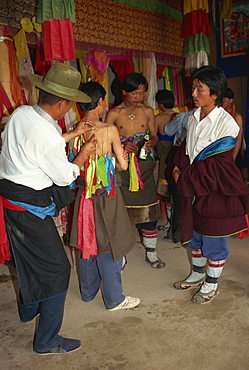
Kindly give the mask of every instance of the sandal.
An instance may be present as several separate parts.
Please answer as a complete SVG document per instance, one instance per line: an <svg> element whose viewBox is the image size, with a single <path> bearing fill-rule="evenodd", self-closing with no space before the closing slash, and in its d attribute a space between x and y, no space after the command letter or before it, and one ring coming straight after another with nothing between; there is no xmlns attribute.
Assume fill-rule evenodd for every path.
<svg viewBox="0 0 249 370"><path fill-rule="evenodd" d="M123 256L122 264L121 273L123 272L128 262L127 263L127 259L126 256Z"/></svg>
<svg viewBox="0 0 249 370"><path fill-rule="evenodd" d="M160 269L165 267L166 266L165 262L164 262L159 258L157 256L157 260L153 262L149 260L147 256L146 255L145 260L148 264L149 263L152 268L156 269Z"/></svg>
<svg viewBox="0 0 249 370"><path fill-rule="evenodd" d="M158 231L168 231L170 227L170 223L168 222L167 224L163 225L159 225L157 228Z"/></svg>
<svg viewBox="0 0 249 370"><path fill-rule="evenodd" d="M200 290L192 297L191 301L198 304L203 304L211 302L212 299L219 294L218 288L216 289L209 291L211 292L205 293L201 292Z"/></svg>
<svg viewBox="0 0 249 370"><path fill-rule="evenodd" d="M191 282L187 282L186 279L182 281L174 283L173 285L175 289L180 290L186 290L192 288L197 287L201 285L205 279L205 277L202 278L196 281Z"/></svg>

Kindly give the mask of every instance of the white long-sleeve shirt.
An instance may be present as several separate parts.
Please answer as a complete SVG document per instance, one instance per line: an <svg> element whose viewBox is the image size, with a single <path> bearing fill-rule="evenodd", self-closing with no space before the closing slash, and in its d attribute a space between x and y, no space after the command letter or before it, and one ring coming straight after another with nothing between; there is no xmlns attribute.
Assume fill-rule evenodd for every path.
<svg viewBox="0 0 249 370"><path fill-rule="evenodd" d="M65 148L65 141L60 134L60 128L50 115L43 111L37 106L21 106L14 111L6 125L2 135L3 146L0 156L0 179L6 179L18 184L24 185L32 188L36 190L40 190L49 187L54 183L60 186L68 185L79 176L79 170L78 166L69 162L66 155Z"/></svg>
<svg viewBox="0 0 249 370"><path fill-rule="evenodd" d="M206 147L217 140L227 136L237 137L239 130L239 126L229 113L228 113L221 107L215 107L205 118L200 121L201 108L199 108L189 117L188 124L186 144L186 153L190 159L190 163L192 163L196 156Z"/></svg>

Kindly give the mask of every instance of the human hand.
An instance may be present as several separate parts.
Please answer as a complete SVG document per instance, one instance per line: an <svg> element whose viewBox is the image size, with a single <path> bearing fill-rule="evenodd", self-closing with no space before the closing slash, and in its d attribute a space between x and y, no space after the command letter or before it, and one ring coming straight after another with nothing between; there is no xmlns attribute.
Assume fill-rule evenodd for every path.
<svg viewBox="0 0 249 370"><path fill-rule="evenodd" d="M81 119L83 120L79 121L73 131L78 135L76 136L80 135L84 134L84 133L95 129L96 128L96 124L93 122L89 120L87 120Z"/></svg>
<svg viewBox="0 0 249 370"><path fill-rule="evenodd" d="M87 157L95 153L96 151L97 140L95 134L93 134L90 139L83 144L81 148L80 152L84 153Z"/></svg>
<svg viewBox="0 0 249 370"><path fill-rule="evenodd" d="M129 153L125 150L124 149L123 155L124 161L125 159L128 163L129 159Z"/></svg>
<svg viewBox="0 0 249 370"><path fill-rule="evenodd" d="M173 170L173 173L172 174L175 182L177 183L181 172L177 166L175 166Z"/></svg>
<svg viewBox="0 0 249 370"><path fill-rule="evenodd" d="M145 143L145 149L147 153L149 152L152 146L152 142L153 141L149 140Z"/></svg>
<svg viewBox="0 0 249 370"><path fill-rule="evenodd" d="M123 146L126 152L129 153L135 153L137 149L137 146L134 144L130 142L127 142L123 144Z"/></svg>

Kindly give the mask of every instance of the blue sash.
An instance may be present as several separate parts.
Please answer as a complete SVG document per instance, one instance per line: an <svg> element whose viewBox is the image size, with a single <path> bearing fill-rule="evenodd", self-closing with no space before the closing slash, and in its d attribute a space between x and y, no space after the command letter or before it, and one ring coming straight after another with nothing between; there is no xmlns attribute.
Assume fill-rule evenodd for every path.
<svg viewBox="0 0 249 370"><path fill-rule="evenodd" d="M50 203L52 204L46 207L41 207L32 205L22 202L15 201L8 199L9 202L13 204L15 204L23 208L24 208L31 213L44 220L47 215L51 216L55 216L56 212L56 206L54 202ZM52 201L52 198L51 199Z"/></svg>
<svg viewBox="0 0 249 370"><path fill-rule="evenodd" d="M193 162L194 165L198 160L203 160L210 156L224 152L230 150L235 147L236 143L236 139L235 138L231 136L227 136L217 140L209 145L200 152L196 157Z"/></svg>

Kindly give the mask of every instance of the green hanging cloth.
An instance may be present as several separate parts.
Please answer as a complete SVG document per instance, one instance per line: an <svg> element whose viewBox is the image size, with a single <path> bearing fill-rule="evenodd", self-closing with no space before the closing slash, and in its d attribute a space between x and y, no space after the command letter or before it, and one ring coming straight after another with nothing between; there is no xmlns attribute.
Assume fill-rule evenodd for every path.
<svg viewBox="0 0 249 370"><path fill-rule="evenodd" d="M37 23L42 23L45 21L62 20L69 19L72 23L76 23L75 11L74 0L40 0L38 6L37 19Z"/></svg>

